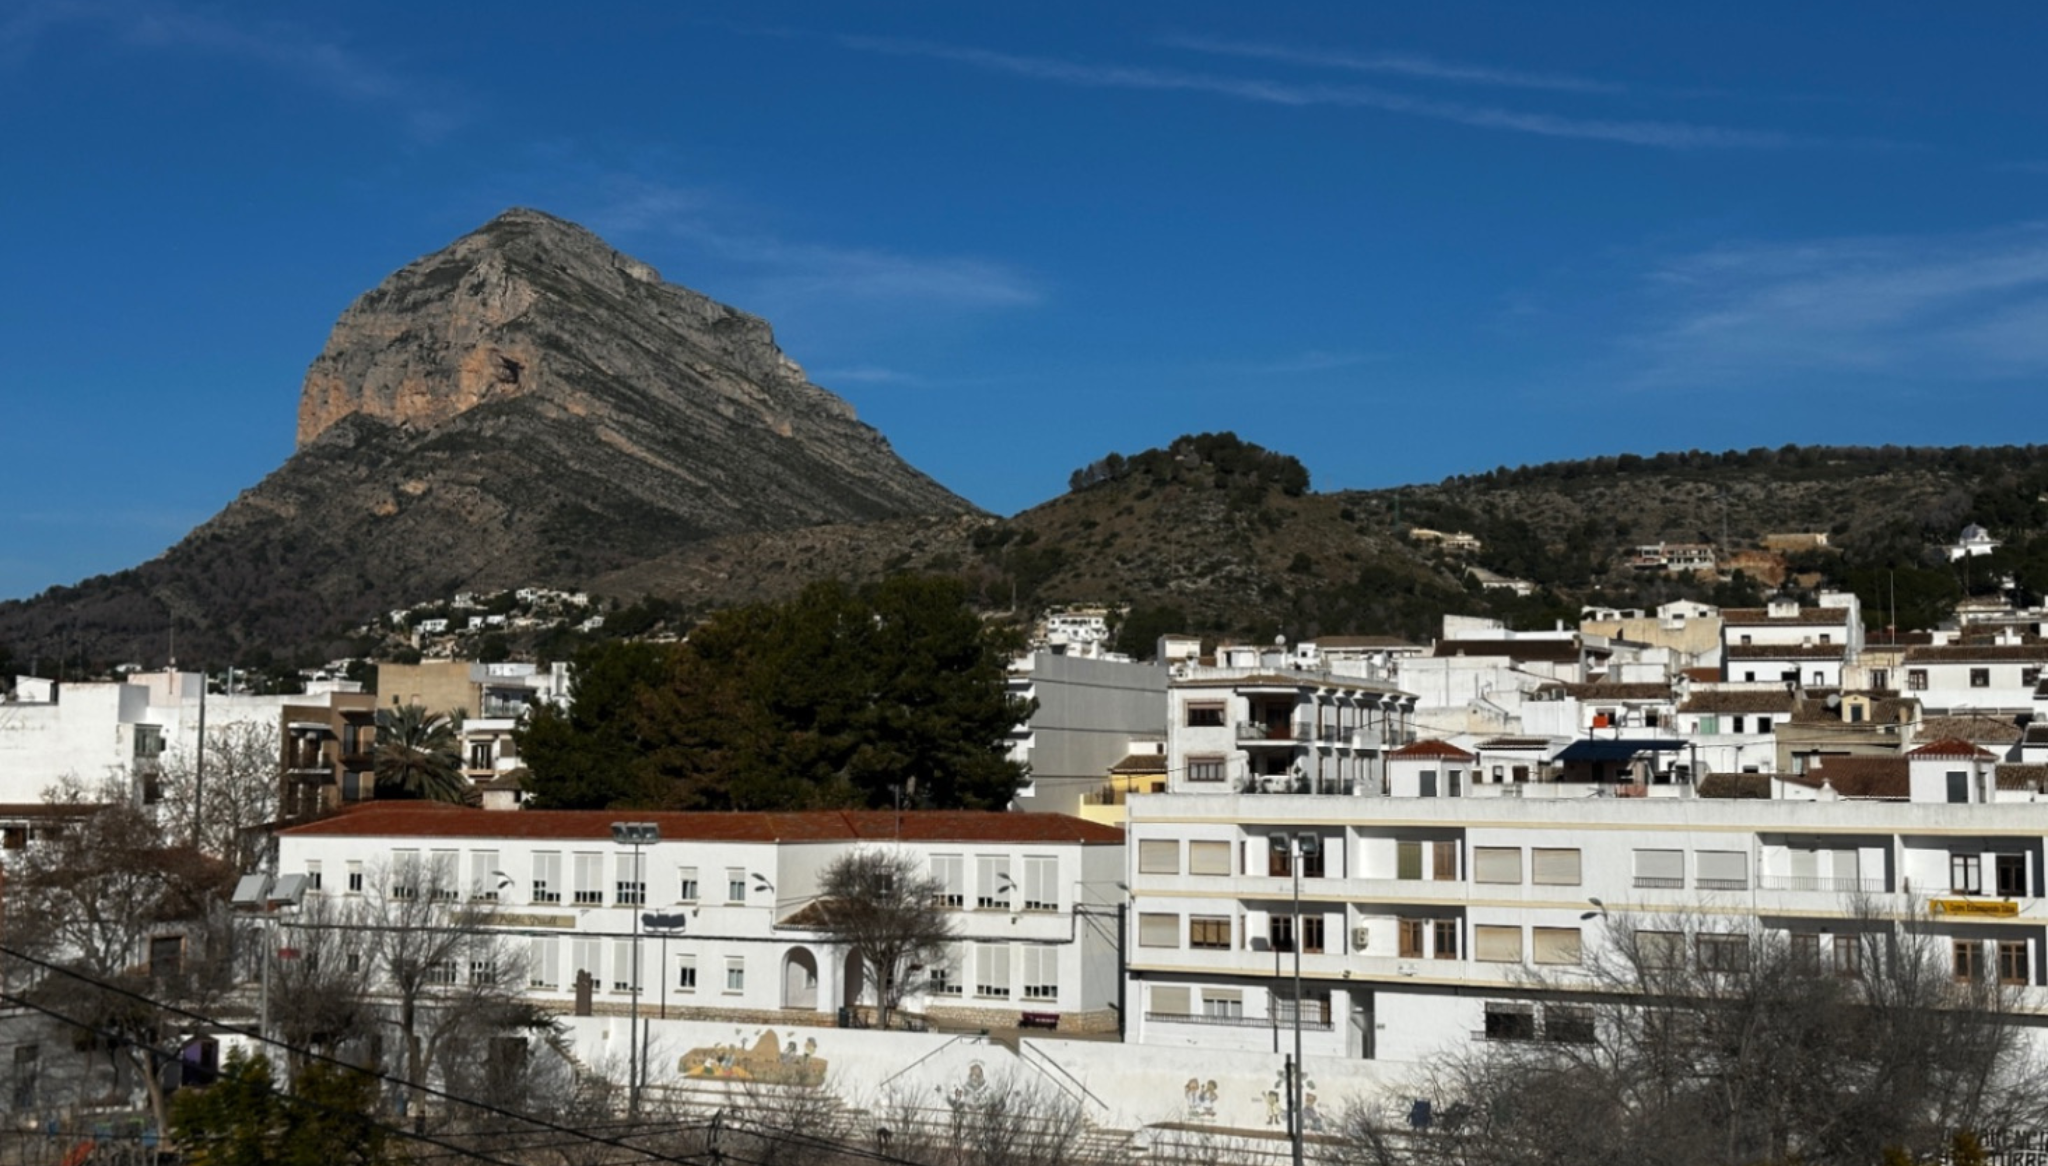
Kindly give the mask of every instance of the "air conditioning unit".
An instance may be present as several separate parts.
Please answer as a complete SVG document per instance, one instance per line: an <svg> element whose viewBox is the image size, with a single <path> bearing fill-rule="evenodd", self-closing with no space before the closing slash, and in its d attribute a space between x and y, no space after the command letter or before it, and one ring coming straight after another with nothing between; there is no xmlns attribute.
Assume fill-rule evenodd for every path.
<svg viewBox="0 0 2048 1166"><path fill-rule="evenodd" d="M1352 945L1355 950L1363 950L1369 947L1370 935L1370 928L1366 926L1358 926L1353 929L1352 936Z"/></svg>

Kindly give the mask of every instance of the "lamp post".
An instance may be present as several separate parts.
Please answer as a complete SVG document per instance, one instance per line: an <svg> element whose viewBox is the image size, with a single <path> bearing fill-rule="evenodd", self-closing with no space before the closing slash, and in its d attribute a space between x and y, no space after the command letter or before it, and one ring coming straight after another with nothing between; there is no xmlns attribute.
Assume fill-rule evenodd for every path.
<svg viewBox="0 0 2048 1166"><path fill-rule="evenodd" d="M1302 1002L1301 949L1302 941L1300 885L1303 860L1321 854L1321 840L1318 834L1308 831L1274 833L1268 840L1274 855L1287 861L1292 878L1292 922L1289 941L1293 952L1293 1029L1294 1047L1287 1074L1288 1104L1288 1131L1291 1144L1293 1166L1304 1166L1303 1114L1302 1022L1300 1013Z"/></svg>
<svg viewBox="0 0 2048 1166"><path fill-rule="evenodd" d="M660 934L661 938L659 979L660 983L660 1017L666 1020L666 1001L669 966L667 962L667 945L670 934L686 929L688 915L679 912L675 913L645 912L639 916L640 923L646 928ZM639 1079L644 1083L647 1077L645 1063L648 1043L643 1035L640 1045Z"/></svg>
<svg viewBox="0 0 2048 1166"><path fill-rule="evenodd" d="M640 911L633 914L632 952L634 965L630 985L629 1014L629 1115L635 1118L639 1117L641 1092L639 1019L638 1006L641 989ZM644 904L646 883L642 847L660 841L659 825L652 822L620 822L610 825L614 842L632 848L636 907Z"/></svg>

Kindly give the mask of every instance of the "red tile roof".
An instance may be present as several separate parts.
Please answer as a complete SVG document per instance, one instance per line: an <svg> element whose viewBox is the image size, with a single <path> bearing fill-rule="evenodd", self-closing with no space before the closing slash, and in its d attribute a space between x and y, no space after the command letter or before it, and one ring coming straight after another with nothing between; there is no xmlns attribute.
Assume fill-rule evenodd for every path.
<svg viewBox="0 0 2048 1166"><path fill-rule="evenodd" d="M1905 755L1909 758L1926 758L1931 759L1946 758L1996 760L1993 754L1968 741L1953 737L1934 741L1911 750Z"/></svg>
<svg viewBox="0 0 2048 1166"><path fill-rule="evenodd" d="M610 840L612 823L627 821L656 823L664 840L751 842L761 843L888 840L1035 843L1123 844L1124 831L1060 814L959 811L823 811L777 813L755 812L543 811L485 811L433 802L370 802L331 817L285 829L279 833L297 836L385 837L442 837Z"/></svg>
<svg viewBox="0 0 2048 1166"><path fill-rule="evenodd" d="M1476 756L1445 741L1432 739L1416 742L1391 752L1389 757L1414 758L1434 758L1471 761L1477 760Z"/></svg>
<svg viewBox="0 0 2048 1166"><path fill-rule="evenodd" d="M1846 645L1838 644L1739 644L1727 646L1724 650L1724 659L1760 659L1764 660L1787 659L1840 659L1846 655Z"/></svg>
<svg viewBox="0 0 2048 1166"><path fill-rule="evenodd" d="M1772 616L1767 608L1725 608L1721 614L1724 625L1743 626L1757 626L1802 624L1819 625L1846 625L1849 613L1847 608L1819 607L1801 607L1794 615Z"/></svg>
<svg viewBox="0 0 2048 1166"><path fill-rule="evenodd" d="M1824 782L1841 796L1855 798L1904 799L1910 797L1910 770L1905 758L1873 756L1838 756L1824 758L1821 764L1800 775L1781 775L1785 781L1818 789Z"/></svg>

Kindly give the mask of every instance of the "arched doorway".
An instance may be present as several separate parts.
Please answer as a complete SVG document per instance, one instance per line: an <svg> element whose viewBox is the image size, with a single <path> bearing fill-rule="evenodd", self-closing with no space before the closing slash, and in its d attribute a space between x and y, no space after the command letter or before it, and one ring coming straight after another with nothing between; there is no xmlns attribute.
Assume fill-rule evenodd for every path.
<svg viewBox="0 0 2048 1166"><path fill-rule="evenodd" d="M818 1003L818 969L815 957L808 949L794 948L786 954L783 967L782 1008L794 1010L816 1010Z"/></svg>
<svg viewBox="0 0 2048 1166"><path fill-rule="evenodd" d="M856 1009L860 1004L864 989L864 961L857 951L848 951L844 967L842 1006L848 1009Z"/></svg>

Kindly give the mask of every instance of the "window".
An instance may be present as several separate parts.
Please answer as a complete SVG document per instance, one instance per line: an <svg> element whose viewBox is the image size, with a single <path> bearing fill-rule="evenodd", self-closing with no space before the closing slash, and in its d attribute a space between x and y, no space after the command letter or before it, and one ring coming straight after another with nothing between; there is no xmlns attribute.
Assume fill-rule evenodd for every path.
<svg viewBox="0 0 2048 1166"><path fill-rule="evenodd" d="M1222 727L1225 723L1225 706L1220 703L1206 703L1198 704L1190 703L1186 708L1186 727Z"/></svg>
<svg viewBox="0 0 2048 1166"><path fill-rule="evenodd" d="M154 979L173 977L181 972L184 941L182 936L173 935L152 938L148 943L149 975Z"/></svg>
<svg viewBox="0 0 2048 1166"><path fill-rule="evenodd" d="M1424 930L1426 921L1418 919L1400 919L1399 924L1399 956L1403 958L1423 958L1425 954Z"/></svg>
<svg viewBox="0 0 2048 1166"><path fill-rule="evenodd" d="M1150 987L1150 1001L1149 1012L1156 1015L1175 1016L1186 1016L1192 1012L1191 991L1187 986L1170 986L1159 985Z"/></svg>
<svg viewBox="0 0 2048 1166"><path fill-rule="evenodd" d="M1320 915L1308 915L1301 918L1301 932L1302 950L1307 953L1316 954L1325 952L1325 918Z"/></svg>
<svg viewBox="0 0 2048 1166"><path fill-rule="evenodd" d="M1520 926L1474 925L1474 959L1483 962L1521 962L1522 934Z"/></svg>
<svg viewBox="0 0 2048 1166"><path fill-rule="evenodd" d="M725 994L736 994L745 992L745 965L743 957L727 957L725 961Z"/></svg>
<svg viewBox="0 0 2048 1166"><path fill-rule="evenodd" d="M558 985L558 971L560 959L560 941L558 937L548 936L534 936L529 939L528 964L527 970L529 987L541 989L555 989Z"/></svg>
<svg viewBox="0 0 2048 1166"><path fill-rule="evenodd" d="M1536 848L1531 851L1531 882L1537 885L1576 886L1581 885L1581 851L1576 848Z"/></svg>
<svg viewBox="0 0 2048 1166"><path fill-rule="evenodd" d="M1278 952L1293 952L1294 920L1292 916L1275 913L1268 916L1269 934L1269 942L1272 950Z"/></svg>
<svg viewBox="0 0 2048 1166"><path fill-rule="evenodd" d="M2020 681L2022 686L2031 688L2037 685L2041 677L2042 669L2038 666L2028 666L2022 668L2020 674Z"/></svg>
<svg viewBox="0 0 2048 1166"><path fill-rule="evenodd" d="M1226 916L1192 916L1189 920L1189 947L1197 949L1213 949L1226 950L1232 948L1231 919Z"/></svg>
<svg viewBox="0 0 2048 1166"><path fill-rule="evenodd" d="M1742 715L1731 715L1731 727L1730 731L1735 734L1741 734L1745 732L1746 726L1746 718Z"/></svg>
<svg viewBox="0 0 2048 1166"><path fill-rule="evenodd" d="M495 959L485 958L483 959L471 959L468 964L468 983L481 986L495 985L498 981L498 971Z"/></svg>
<svg viewBox="0 0 2048 1166"><path fill-rule="evenodd" d="M1176 840L1141 840L1139 844L1139 872L1145 874L1156 874L1175 875L1179 873L1180 843Z"/></svg>
<svg viewBox="0 0 2048 1166"><path fill-rule="evenodd" d="M1736 973L1746 968L1748 957L1748 939L1747 935L1703 934L1696 938L1696 948L1701 971L1721 973Z"/></svg>
<svg viewBox="0 0 2048 1166"><path fill-rule="evenodd" d="M698 976L697 959L695 955L681 955L676 957L675 987L682 992L694 992L698 985Z"/></svg>
<svg viewBox="0 0 2048 1166"><path fill-rule="evenodd" d="M1857 935L1851 934L1838 934L1834 936L1833 951L1835 972L1839 975L1852 977L1860 975L1862 946Z"/></svg>
<svg viewBox="0 0 2048 1166"><path fill-rule="evenodd" d="M1015 889L1010 876L1009 857L984 855L977 857L977 908L1007 910L1012 909L1012 896Z"/></svg>
<svg viewBox="0 0 2048 1166"><path fill-rule="evenodd" d="M1639 849L1634 852L1635 871L1634 886L1638 888L1665 889L1682 889L1684 885L1684 854L1681 850Z"/></svg>
<svg viewBox="0 0 2048 1166"><path fill-rule="evenodd" d="M1695 854L1698 889L1708 891L1738 891L1747 889L1749 884L1747 875L1748 853L1739 851L1700 851Z"/></svg>
<svg viewBox="0 0 2048 1166"><path fill-rule="evenodd" d="M1592 1009L1579 1005L1545 1004L1543 1008L1543 1036L1545 1040L1564 1043L1591 1044L1595 1041L1595 1021Z"/></svg>
<svg viewBox="0 0 2048 1166"><path fill-rule="evenodd" d="M316 893L322 889L322 866L319 860L309 860L306 864L306 890Z"/></svg>
<svg viewBox="0 0 2048 1166"><path fill-rule="evenodd" d="M1520 884L1522 880L1521 849L1516 847L1474 847L1473 881L1477 883L1498 884Z"/></svg>
<svg viewBox="0 0 2048 1166"><path fill-rule="evenodd" d="M1744 645L1750 645L1754 642L1751 634L1740 634L1739 644Z"/></svg>
<svg viewBox="0 0 2048 1166"><path fill-rule="evenodd" d="M1170 913L1141 913L1139 917L1138 944L1143 947L1169 948L1178 946L1179 928L1179 915Z"/></svg>
<svg viewBox="0 0 2048 1166"><path fill-rule="evenodd" d="M962 946L957 945L947 945L941 959L927 972L928 993L939 996L958 996L962 994L962 980L959 973L964 969L964 956Z"/></svg>
<svg viewBox="0 0 2048 1166"><path fill-rule="evenodd" d="M1427 798L1437 796L1437 770L1420 770L1418 777L1418 796Z"/></svg>
<svg viewBox="0 0 2048 1166"><path fill-rule="evenodd" d="M1227 876L1231 874L1231 848L1229 842L1215 841L1191 841L1188 845L1188 867L1190 875L1213 876Z"/></svg>
<svg viewBox="0 0 2048 1166"><path fill-rule="evenodd" d="M1238 989L1204 989L1203 994L1203 1015L1220 1019L1241 1019L1243 1015L1242 991Z"/></svg>
<svg viewBox="0 0 2048 1166"><path fill-rule="evenodd" d="M1883 690L1888 688L1889 674L1888 669L1872 669L1870 674L1871 678L1871 687L1875 690Z"/></svg>
<svg viewBox="0 0 2048 1166"><path fill-rule="evenodd" d="M1962 981L1975 981L1982 976L1982 943L1973 939L1954 939L1952 943L1952 973L1955 980Z"/></svg>
<svg viewBox="0 0 2048 1166"><path fill-rule="evenodd" d="M1990 668L1971 668L1969 672L1969 686L1973 688L1986 688L1990 686Z"/></svg>
<svg viewBox="0 0 2048 1166"><path fill-rule="evenodd" d="M695 902L699 899L700 889L698 871L695 867L680 868L678 875L678 899L683 902Z"/></svg>
<svg viewBox="0 0 2048 1166"><path fill-rule="evenodd" d="M1191 782L1222 782L1226 780L1227 774L1226 758L1219 756L1188 757L1186 768L1186 779Z"/></svg>
<svg viewBox="0 0 2048 1166"><path fill-rule="evenodd" d="M729 868L725 871L727 886L726 899L728 903L744 903L747 898L747 889L746 872L741 868Z"/></svg>
<svg viewBox="0 0 2048 1166"><path fill-rule="evenodd" d="M1398 841L1397 846L1397 878L1403 880L1421 880L1423 865L1423 844L1419 841Z"/></svg>
<svg viewBox="0 0 2048 1166"><path fill-rule="evenodd" d="M1999 941L1998 946L1998 974L2000 983L2010 985L2025 985L2030 983L2029 946L2025 940Z"/></svg>
<svg viewBox="0 0 2048 1166"><path fill-rule="evenodd" d="M631 992L635 986L637 974L633 939L614 939L613 944L614 951L612 965L613 969L611 987L614 992Z"/></svg>
<svg viewBox="0 0 2048 1166"><path fill-rule="evenodd" d="M1824 632L1819 634L1819 643L1824 645L1832 643L1831 633Z"/></svg>
<svg viewBox="0 0 2048 1166"><path fill-rule="evenodd" d="M645 863L646 857L643 853L629 852L617 854L615 861L615 904L622 906L643 906L646 900Z"/></svg>
<svg viewBox="0 0 2048 1166"><path fill-rule="evenodd" d="M960 908L964 906L964 855L947 854L932 856L932 877L941 889L937 900L940 906L948 908Z"/></svg>
<svg viewBox="0 0 2048 1166"><path fill-rule="evenodd" d="M1541 926L1532 928L1532 956L1535 963L1543 965L1576 965L1582 963L1582 942L1580 929L1571 927L1563 928Z"/></svg>
<svg viewBox="0 0 2048 1166"><path fill-rule="evenodd" d="M1951 892L1962 894L1976 894L1982 891L1981 868L1981 856L1974 853L1951 853Z"/></svg>
<svg viewBox="0 0 2048 1166"><path fill-rule="evenodd" d="M1789 952L1792 965L1798 971L1808 974L1816 974L1820 967L1820 935L1815 933L1795 933L1788 935Z"/></svg>
<svg viewBox="0 0 2048 1166"><path fill-rule="evenodd" d="M1702 735L1714 735L1720 733L1718 714L1706 714L1698 716L1697 727L1697 732Z"/></svg>
<svg viewBox="0 0 2048 1166"><path fill-rule="evenodd" d="M602 980L601 949L601 940L594 938L577 938L572 941L571 951L572 973L571 983L580 983L581 977L587 975L593 988Z"/></svg>
<svg viewBox="0 0 2048 1166"><path fill-rule="evenodd" d="M1509 1040L1532 1041L1536 1038L1536 1017L1532 1006L1527 1004L1490 1002L1485 1005L1483 1034L1487 1040Z"/></svg>
<svg viewBox="0 0 2048 1166"><path fill-rule="evenodd" d="M1024 893L1023 910L1028 911L1055 911L1059 910L1058 863L1055 857L1025 856L1024 861Z"/></svg>
<svg viewBox="0 0 2048 1166"><path fill-rule="evenodd" d="M2027 893L2027 867L2025 854L2001 854L1994 856L1997 894L2003 897L2025 897Z"/></svg>
<svg viewBox="0 0 2048 1166"><path fill-rule="evenodd" d="M346 891L350 894L362 894L364 887L364 875L363 864L359 861L351 860L346 863Z"/></svg>
<svg viewBox="0 0 2048 1166"><path fill-rule="evenodd" d="M1034 945L1023 948L1023 982L1020 994L1024 1000L1053 1001L1058 999L1058 948L1048 945Z"/></svg>
<svg viewBox="0 0 2048 1166"><path fill-rule="evenodd" d="M486 741L471 742L469 756L469 768L475 770L487 770L493 767L493 748L491 743Z"/></svg>
<svg viewBox="0 0 2048 1166"><path fill-rule="evenodd" d="M393 850L392 855L392 864L387 882L389 896L395 900L411 901L417 898L422 871L419 852L415 850Z"/></svg>
<svg viewBox="0 0 2048 1166"><path fill-rule="evenodd" d="M1682 933L1667 931L1637 931L1634 935L1639 963L1646 968L1674 968L1680 965L1683 957L1684 946Z"/></svg>
<svg viewBox="0 0 2048 1166"><path fill-rule="evenodd" d="M500 898L500 883L502 875L499 869L499 857L497 851L471 851L470 893L477 901L494 902Z"/></svg>
<svg viewBox="0 0 2048 1166"><path fill-rule="evenodd" d="M453 850L433 850L430 855L430 864L427 873L427 886L430 897L437 901L454 901L459 898L460 885L457 874L459 859L458 852Z"/></svg>
<svg viewBox="0 0 2048 1166"><path fill-rule="evenodd" d="M1438 841L1433 844L1434 866L1433 879L1439 881L1456 881L1459 877L1459 844L1454 841Z"/></svg>
<svg viewBox="0 0 2048 1166"><path fill-rule="evenodd" d="M1299 853L1300 877L1307 879L1318 879L1326 877L1325 857L1327 848L1322 839L1318 838L1312 843L1305 843L1298 837L1295 844L1298 849L1313 844L1313 851Z"/></svg>
<svg viewBox="0 0 2048 1166"><path fill-rule="evenodd" d="M561 902L561 854L553 852L536 852L533 857L532 902L536 904L551 904Z"/></svg>
<svg viewBox="0 0 2048 1166"><path fill-rule="evenodd" d="M1952 804L1963 804L1969 801L1969 786L1967 773L1960 771L1949 771L1946 775L1946 801Z"/></svg>
<svg viewBox="0 0 2048 1166"><path fill-rule="evenodd" d="M1908 669L1906 674L1907 686L1908 690L1917 691L1925 690L1928 685L1928 678L1926 669Z"/></svg>
<svg viewBox="0 0 2048 1166"><path fill-rule="evenodd" d="M976 996L989 998L1008 999L1011 994L1009 959L1010 949L1008 944L984 944L976 946Z"/></svg>
<svg viewBox="0 0 2048 1166"><path fill-rule="evenodd" d="M577 853L573 855L574 867L573 902L578 905L603 905L603 857L601 853Z"/></svg>
<svg viewBox="0 0 2048 1166"><path fill-rule="evenodd" d="M1458 959L1459 923L1454 919L1440 919L1433 921L1433 957L1437 959Z"/></svg>

